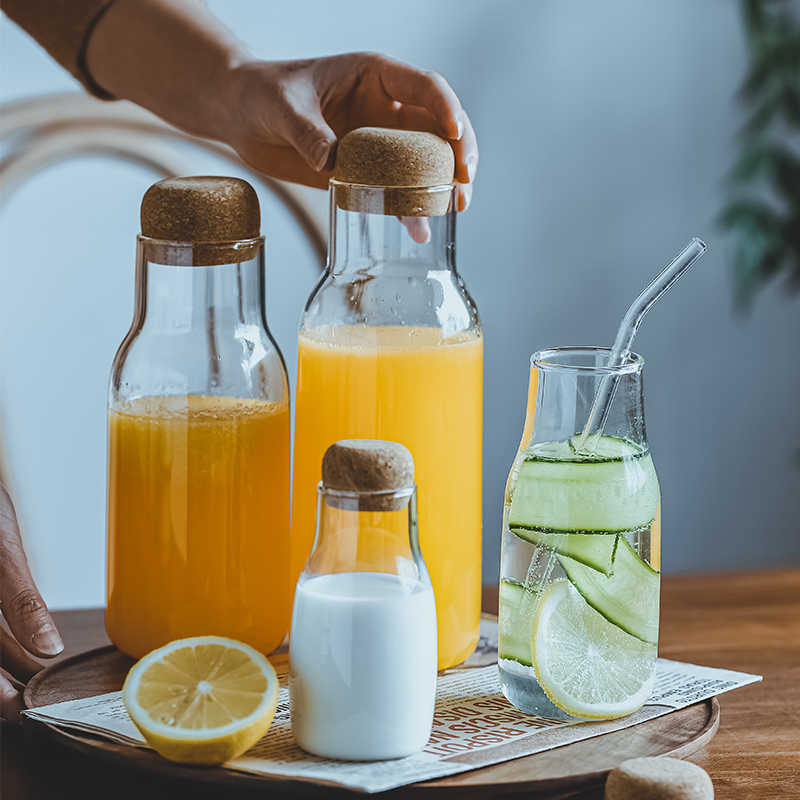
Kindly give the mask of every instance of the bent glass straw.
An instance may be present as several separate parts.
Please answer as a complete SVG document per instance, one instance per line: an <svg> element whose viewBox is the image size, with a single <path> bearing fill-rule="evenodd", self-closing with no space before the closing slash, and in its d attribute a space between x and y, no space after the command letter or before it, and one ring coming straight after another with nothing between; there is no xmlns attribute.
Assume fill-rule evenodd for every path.
<svg viewBox="0 0 800 800"><path fill-rule="evenodd" d="M707 249L706 244L698 238L693 238L687 245L641 293L631 305L623 318L609 356L606 366L614 368L623 364L631 351L634 337L645 315L650 309ZM591 408L589 416L578 443L577 451L593 454L604 428L616 389L617 375L607 373L601 380ZM584 451L586 439L595 433L594 442Z"/></svg>

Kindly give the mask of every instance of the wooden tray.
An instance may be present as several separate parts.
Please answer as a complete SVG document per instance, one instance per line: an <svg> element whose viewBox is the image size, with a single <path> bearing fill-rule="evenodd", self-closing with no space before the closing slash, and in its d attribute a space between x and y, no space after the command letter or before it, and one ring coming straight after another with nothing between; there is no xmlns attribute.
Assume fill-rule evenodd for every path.
<svg viewBox="0 0 800 800"><path fill-rule="evenodd" d="M719 702L713 698L626 729L468 772L387 792L382 797L436 795L437 799L452 795L461 798L479 794L529 791L546 792L552 797L566 797L573 792L601 783L609 771L627 758L663 755L685 758L713 739L719 724ZM301 781L257 775L220 768L199 768L179 765L165 760L152 751L121 745L83 733L68 731L46 723L25 719L25 726L36 735L41 735L61 746L104 761L148 773L227 787L226 798L238 787L244 791L258 787L280 787L281 793L340 795L347 790L326 787ZM63 661L40 672L27 684L24 697L29 708L121 690L124 679L134 661L112 646L88 652Z"/></svg>

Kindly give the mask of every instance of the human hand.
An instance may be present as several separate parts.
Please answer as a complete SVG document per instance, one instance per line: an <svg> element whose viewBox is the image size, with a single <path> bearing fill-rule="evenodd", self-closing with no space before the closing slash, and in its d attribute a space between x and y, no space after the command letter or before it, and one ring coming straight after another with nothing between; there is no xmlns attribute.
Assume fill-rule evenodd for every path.
<svg viewBox="0 0 800 800"><path fill-rule="evenodd" d="M336 141L355 128L369 126L434 132L451 142L455 156L455 180L458 184L457 211L468 206L478 162L478 149L474 130L455 93L441 75L423 71L380 54L360 52L310 59L278 62L255 60L225 26L195 0L115 0L96 22L86 47L86 65L94 85L111 96L136 102L184 131L230 144L249 165L273 177L327 189Z"/></svg>
<svg viewBox="0 0 800 800"><path fill-rule="evenodd" d="M457 211L469 206L478 159L477 141L469 119L452 89L439 74L422 71L388 57L373 53L351 53L342 55L297 61L278 62L246 61L230 72L230 110L226 117L225 139L250 166L278 178L321 188L328 187L336 141L355 128L367 126L429 131L449 140L455 155L455 180L458 184Z"/></svg>
<svg viewBox="0 0 800 800"><path fill-rule="evenodd" d="M42 598L33 581L22 544L17 518L10 498L4 486L0 483L0 609L10 631L0 626L0 665L3 671L0 675L0 718L19 722L19 714L24 708L21 692L22 685L42 669L42 665L30 658L27 653L46 658L53 657L63 650L63 643Z"/></svg>

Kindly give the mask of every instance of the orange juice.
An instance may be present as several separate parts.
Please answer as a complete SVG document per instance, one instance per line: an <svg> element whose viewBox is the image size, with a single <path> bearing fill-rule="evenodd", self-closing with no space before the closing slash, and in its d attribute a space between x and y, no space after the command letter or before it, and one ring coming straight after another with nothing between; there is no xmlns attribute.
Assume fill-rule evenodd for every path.
<svg viewBox="0 0 800 800"><path fill-rule="evenodd" d="M275 649L284 638L290 623L289 556L289 410L287 404L226 397L175 396L140 398L110 411L108 542L108 604L105 625L110 639L123 651L137 658L173 639L214 633L243 641L265 654Z"/></svg>
<svg viewBox="0 0 800 800"><path fill-rule="evenodd" d="M316 488L321 476L321 459L327 447L339 439L370 438L396 441L409 448L414 458L419 501L419 539L436 597L440 670L460 662L472 652L478 640L481 595L482 337L477 331L444 336L440 328L344 325L321 326L301 331L299 340L292 526L292 581L294 585L312 546L315 528Z"/></svg>

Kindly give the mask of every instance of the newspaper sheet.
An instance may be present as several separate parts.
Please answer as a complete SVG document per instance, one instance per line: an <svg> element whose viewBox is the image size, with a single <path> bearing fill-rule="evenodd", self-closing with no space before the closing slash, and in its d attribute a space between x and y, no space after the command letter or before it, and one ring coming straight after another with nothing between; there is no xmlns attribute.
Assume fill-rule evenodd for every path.
<svg viewBox="0 0 800 800"><path fill-rule="evenodd" d="M281 778L331 783L371 793L463 772L619 730L693 704L719 694L761 680L759 676L659 659L655 686L649 703L627 718L606 722L553 721L518 711L502 696L496 664L468 669L454 669L438 677L436 707L430 741L421 753L404 759L378 762L346 762L313 757L293 743L290 724L289 696L283 672L277 712L267 735L244 755L226 764L226 768ZM46 706L23 712L33 719L101 736L128 746L147 747L128 715L119 692Z"/></svg>

